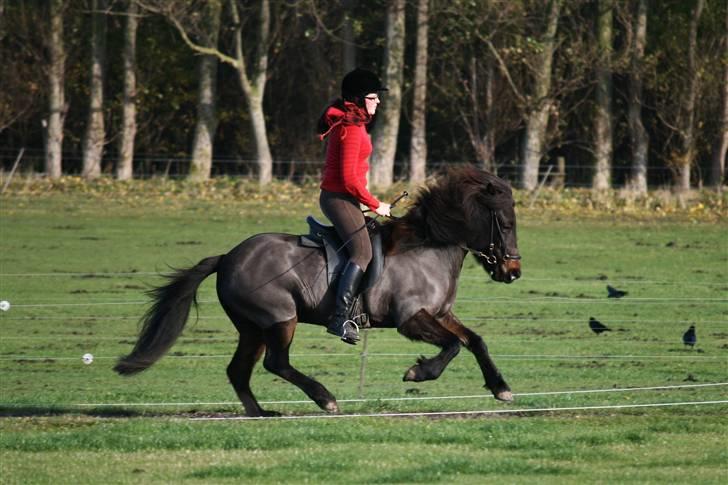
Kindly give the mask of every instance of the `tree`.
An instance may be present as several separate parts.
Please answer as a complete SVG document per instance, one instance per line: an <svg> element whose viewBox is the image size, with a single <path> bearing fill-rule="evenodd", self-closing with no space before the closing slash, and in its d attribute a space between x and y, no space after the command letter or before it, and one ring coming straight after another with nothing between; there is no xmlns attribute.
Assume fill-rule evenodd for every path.
<svg viewBox="0 0 728 485"><path fill-rule="evenodd" d="M725 178L725 173L726 155L728 148L728 2L726 2L726 9L725 30L723 34L723 50L722 61L723 65L722 94L722 113L721 120L719 124L719 132L715 142L712 155L711 174L711 185L720 191Z"/></svg>
<svg viewBox="0 0 728 485"><path fill-rule="evenodd" d="M65 67L66 55L64 45L64 31L63 27L64 7L64 0L51 0L49 3L50 31L48 47L50 55L50 63L48 71L48 81L49 85L48 104L49 109L45 149L45 173L52 178L60 178L62 171L62 151L64 131L64 124L67 108L65 100Z"/></svg>
<svg viewBox="0 0 728 485"><path fill-rule="evenodd" d="M523 34L530 26L522 3L505 0L480 0L441 5L429 16L432 20L432 38L439 40L430 46L431 68L430 84L437 93L428 104L433 125L452 126L454 132L460 134L464 143L469 143L474 157L483 169L496 174L499 166L495 154L498 145L515 137L522 124L526 102L521 85L525 84L523 73L529 70L527 57L520 45ZM457 158L469 157L462 148L458 148ZM437 149L443 143L432 143ZM438 133L437 139L442 139L442 134Z"/></svg>
<svg viewBox="0 0 728 485"><path fill-rule="evenodd" d="M389 89L386 96L386 100L377 116L378 120L374 129L373 138L374 150L371 159L372 166L371 175L371 181L374 186L387 187L393 183L393 170L396 151L401 109L404 58L405 42L405 0L392 0L389 4L387 11L386 46L384 56L384 64L385 68L384 83Z"/></svg>
<svg viewBox="0 0 728 485"><path fill-rule="evenodd" d="M247 98L250 117L256 145L258 172L258 179L261 184L268 184L272 179L272 170L273 160L268 141L263 105L264 93L267 80L268 59L271 19L269 0L261 0L260 5L258 28L259 37L255 56L252 62L252 73L248 77L246 62L243 48L242 29L238 8L234 0L230 0L230 5L232 13L233 24L237 26L235 37L235 63L240 84Z"/></svg>
<svg viewBox="0 0 728 485"><path fill-rule="evenodd" d="M122 180L130 180L133 175L133 164L135 137L137 132L136 111L136 97L137 93L136 78L136 42L138 22L138 7L133 0L128 0L126 16L126 27L124 35L124 42L123 61L124 91L122 105L122 128L119 146L119 154L117 168L117 179Z"/></svg>
<svg viewBox="0 0 728 485"><path fill-rule="evenodd" d="M426 173L427 145L426 138L426 119L427 77L428 47L429 0L418 0L417 9L417 29L413 99L412 119L411 123L412 131L410 145L410 166L409 179L411 183L420 183L424 181Z"/></svg>
<svg viewBox="0 0 728 485"><path fill-rule="evenodd" d="M271 41L271 7L270 0L259 0L257 18L250 9L244 10L245 16L241 16L241 8L236 0L229 0L228 4L230 16L223 29L232 31L234 53L228 54L217 48L208 47L193 40L196 34L207 29L198 12L208 3L204 1L168 0L134 0L142 7L149 11L161 14L173 24L185 43L192 49L198 53L215 56L222 62L234 68L245 99L255 144L256 158L258 169L258 181L262 184L268 184L272 179L272 169L273 161L268 138L263 103L268 75L269 53ZM249 35L244 28L255 25L255 38ZM282 15L275 15L281 21Z"/></svg>
<svg viewBox="0 0 728 485"><path fill-rule="evenodd" d="M198 96L197 119L189 178L195 181L208 180L211 174L214 138L218 123L216 104L216 93L218 58L212 55L201 55L199 61ZM207 19L208 30L201 35L200 41L202 45L213 49L217 49L218 35L220 24L221 4L213 0L207 7L204 13Z"/></svg>
<svg viewBox="0 0 728 485"><path fill-rule="evenodd" d="M632 190L640 194L645 194L647 190L647 175L649 140L649 136L645 128L642 117L643 97L643 68L646 43L647 21L647 0L637 0L631 28L632 40L630 48L629 89L628 108L628 121L630 134L632 159L631 166L631 178L629 185Z"/></svg>
<svg viewBox="0 0 728 485"><path fill-rule="evenodd" d="M560 14L561 0L549 0L546 22L546 28L541 41L541 54L536 60L534 75L532 99L535 106L528 114L526 120L526 127L522 143L522 170L521 179L523 188L527 190L533 190L538 182L538 171L540 162L544 154L545 138L548 121L553 101L550 95L553 56L556 45L556 33Z"/></svg>
<svg viewBox="0 0 728 485"><path fill-rule="evenodd" d="M105 132L103 106L104 100L104 74L106 51L106 0L92 0L91 4L92 8L91 16L92 20L90 85L89 106L83 153L83 176L89 179L97 178L101 172L101 164L105 140Z"/></svg>
<svg viewBox="0 0 728 485"><path fill-rule="evenodd" d="M355 69L357 65L357 49L355 41L356 36L352 16L348 13L354 10L358 4L358 0L343 0L341 2L344 12L344 20L342 29L343 67L344 74L349 72Z"/></svg>
<svg viewBox="0 0 728 485"><path fill-rule="evenodd" d="M612 120L613 116L612 107L612 42L613 0L599 0L598 5L597 31L598 59L596 78L596 109L594 121L594 142L595 170L592 182L592 187L597 190L605 190L611 187L612 143Z"/></svg>
<svg viewBox="0 0 728 485"><path fill-rule="evenodd" d="M696 0L691 13L688 42L687 63L686 67L687 77L687 83L679 129L680 151L675 161L677 189L682 192L690 189L690 175L695 156L695 107L699 84L700 73L697 68L697 38L699 22L704 6L704 0Z"/></svg>

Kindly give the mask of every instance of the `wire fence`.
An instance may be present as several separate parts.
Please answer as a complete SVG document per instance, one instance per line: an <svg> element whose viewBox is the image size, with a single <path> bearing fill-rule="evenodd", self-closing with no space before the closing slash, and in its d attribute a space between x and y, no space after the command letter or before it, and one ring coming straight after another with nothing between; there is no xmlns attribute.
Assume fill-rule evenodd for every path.
<svg viewBox="0 0 728 485"><path fill-rule="evenodd" d="M171 156L150 154L136 156L133 162L133 177L139 179L165 178L174 179L188 178L192 161L189 156ZM568 188L588 188L592 186L593 165L583 164L569 164L560 170L556 160L546 160L539 167L539 180L548 177L547 184ZM272 165L272 173L275 178L299 183L319 180L324 164L324 160L273 160ZM251 159L217 157L211 163L211 177L224 177L255 178L259 170L258 161ZM44 175L45 155L42 150L25 150L20 170L27 174ZM669 187L675 178L673 172L669 167L655 165L647 167L648 181L651 188ZM499 176L517 186L523 168L520 163L513 161L496 166L495 172ZM625 163L615 163L612 168L612 187L621 189L627 185L634 169ZM64 170L65 175L82 175L82 157L74 153L63 154ZM437 173L450 166L460 165L475 162L462 160L434 160L427 162L427 173ZM17 151L0 148L0 172L9 170L17 156ZM406 160L395 160L393 169L395 180L404 181L408 179L409 164ZM105 174L112 175L117 162L115 158L107 155L103 164Z"/></svg>

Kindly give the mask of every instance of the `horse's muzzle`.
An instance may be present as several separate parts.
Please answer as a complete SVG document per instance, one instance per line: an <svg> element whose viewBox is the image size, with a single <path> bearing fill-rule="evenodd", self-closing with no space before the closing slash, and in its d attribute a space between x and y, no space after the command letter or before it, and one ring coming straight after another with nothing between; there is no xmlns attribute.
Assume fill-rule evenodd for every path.
<svg viewBox="0 0 728 485"><path fill-rule="evenodd" d="M504 263L505 268L503 282L509 284L520 278L521 274L521 270L520 259L506 259Z"/></svg>

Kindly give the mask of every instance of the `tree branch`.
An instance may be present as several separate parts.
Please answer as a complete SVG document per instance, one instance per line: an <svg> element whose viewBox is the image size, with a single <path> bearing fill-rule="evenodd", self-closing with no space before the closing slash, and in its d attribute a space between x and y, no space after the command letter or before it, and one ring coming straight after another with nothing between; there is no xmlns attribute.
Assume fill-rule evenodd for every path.
<svg viewBox="0 0 728 485"><path fill-rule="evenodd" d="M142 0L134 0L139 7L150 12L158 14L170 21L179 33L186 45L195 51L201 54L215 56L221 61L230 65L239 71L238 60L224 53L217 49L200 45L192 41L183 25L175 15L169 10L157 7Z"/></svg>
<svg viewBox="0 0 728 485"><path fill-rule="evenodd" d="M489 39L484 39L489 48L489 49L497 61L499 66L500 71L506 79L514 94L517 98L524 106L527 102L523 95L520 93L511 76L508 68L495 47Z"/></svg>

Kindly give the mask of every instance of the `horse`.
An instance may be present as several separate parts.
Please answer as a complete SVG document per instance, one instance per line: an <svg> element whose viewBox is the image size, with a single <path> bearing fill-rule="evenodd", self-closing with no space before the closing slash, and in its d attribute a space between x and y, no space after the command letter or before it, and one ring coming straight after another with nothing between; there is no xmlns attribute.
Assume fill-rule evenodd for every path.
<svg viewBox="0 0 728 485"><path fill-rule="evenodd" d="M488 388L499 401L513 401L511 390L492 360L483 338L461 323L452 310L456 297L458 280L466 257L470 252L495 282L510 283L521 277L521 263L517 245L515 205L509 184L496 176L470 166L451 170L419 191L405 215L380 224L385 260L380 279L362 294L372 328L394 328L406 338L435 345L441 350L432 358L421 357L405 372L403 380L418 382L437 379L463 346L475 356ZM204 258L194 267L177 270L169 276L168 283L149 290L154 302L142 317L139 337L131 353L120 359L113 370L122 375L132 375L149 368L169 350L183 330L200 283L213 273L217 273L216 288L219 302L239 333L237 348L227 368L227 375L247 415L253 417L279 415L261 407L250 388L250 379L254 367L264 353L263 365L266 370L297 386L325 412L339 413L336 398L322 384L293 367L289 361L289 351L298 322L325 326L334 308L335 284L329 286L321 270L327 263L322 249L301 246L298 235L265 232L246 239L226 254Z"/></svg>

